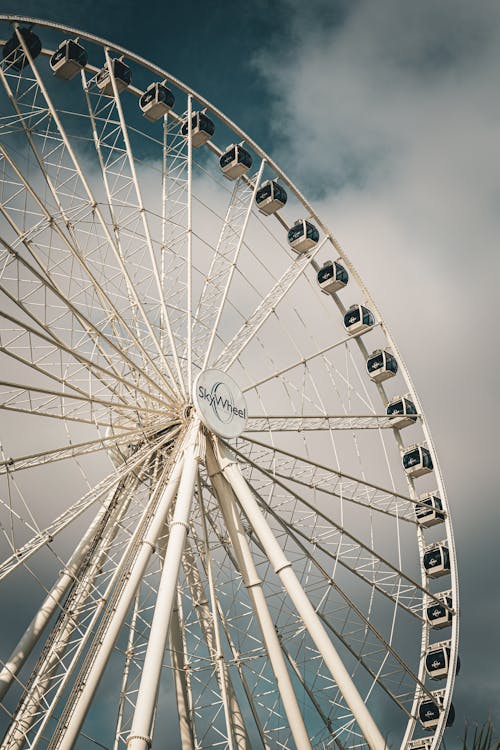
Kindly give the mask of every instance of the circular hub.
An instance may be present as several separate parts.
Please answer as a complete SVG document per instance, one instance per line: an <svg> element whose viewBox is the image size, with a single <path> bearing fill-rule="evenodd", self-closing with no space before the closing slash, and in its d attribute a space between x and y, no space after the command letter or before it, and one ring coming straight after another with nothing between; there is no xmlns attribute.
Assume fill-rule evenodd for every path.
<svg viewBox="0 0 500 750"><path fill-rule="evenodd" d="M236 382L224 372L216 369L209 369L199 373L194 382L193 389L193 401L200 418L206 427L220 436L227 438L233 438L239 436L244 430L247 419L247 410L245 398Z"/></svg>

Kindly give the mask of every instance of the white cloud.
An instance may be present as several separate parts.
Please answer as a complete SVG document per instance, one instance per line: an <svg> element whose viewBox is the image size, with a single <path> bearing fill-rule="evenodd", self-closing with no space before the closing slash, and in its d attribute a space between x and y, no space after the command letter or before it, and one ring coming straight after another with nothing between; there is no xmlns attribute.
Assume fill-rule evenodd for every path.
<svg viewBox="0 0 500 750"><path fill-rule="evenodd" d="M360 270L398 340L423 401L438 448L454 512L459 558L464 570L464 633L465 667L457 688L460 713L476 721L497 713L500 691L497 678L475 671L478 626L476 614L489 608L491 591L477 585L477 579L485 573L484 553L499 518L494 469L496 462L498 411L498 334L496 328L497 285L500 274L498 250L500 179L498 167L500 107L498 72L500 68L500 6L492 2L401 3L394 0L346 4L343 16L324 3L303 4L289 0L290 24L279 45L257 52L254 63L266 81L273 99L272 116L277 147L273 155L304 192L316 198L315 205ZM472 717L467 699L482 683L485 687L476 706L484 712ZM479 639L490 656L498 647L480 633Z"/></svg>

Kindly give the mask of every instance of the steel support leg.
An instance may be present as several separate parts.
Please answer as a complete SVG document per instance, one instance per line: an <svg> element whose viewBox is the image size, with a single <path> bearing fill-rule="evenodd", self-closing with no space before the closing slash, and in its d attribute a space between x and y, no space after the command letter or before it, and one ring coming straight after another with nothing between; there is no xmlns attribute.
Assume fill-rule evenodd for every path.
<svg viewBox="0 0 500 750"><path fill-rule="evenodd" d="M14 679L30 655L46 626L61 603L74 581L81 564L94 543L96 535L99 531L105 517L109 512L116 494L116 489L114 489L96 516L71 557L66 567L48 594L9 658L0 672L0 701L3 699Z"/></svg>
<svg viewBox="0 0 500 750"><path fill-rule="evenodd" d="M125 586L117 603L112 617L103 636L96 655L76 703L64 729L64 733L58 746L58 750L71 750L77 740L79 732L89 708L120 631L131 606L138 587L145 572L159 536L163 528L170 507L175 497L183 466L183 457L180 456L175 465L160 500L154 517L141 543L140 548L128 574Z"/></svg>
<svg viewBox="0 0 500 750"><path fill-rule="evenodd" d="M149 638L131 729L127 744L130 750L149 750L152 742L151 732L168 632L177 589L178 574L188 530L188 525L200 455L200 437L199 422L193 422L185 450L183 471L181 479L173 518L171 523L168 542Z"/></svg>
<svg viewBox="0 0 500 750"><path fill-rule="evenodd" d="M311 750L311 745L277 635L262 587L241 522L230 485L220 472L223 468L216 460L210 445L207 445L207 468L214 488L219 500L225 523L241 573L243 577L261 630L291 731L298 750Z"/></svg>
<svg viewBox="0 0 500 750"><path fill-rule="evenodd" d="M386 744L350 675L329 637L319 617L307 596L259 506L234 457L219 440L215 439L215 450L218 462L224 476L231 486L276 573L280 578L282 583L332 676L340 690L371 750L386 750Z"/></svg>

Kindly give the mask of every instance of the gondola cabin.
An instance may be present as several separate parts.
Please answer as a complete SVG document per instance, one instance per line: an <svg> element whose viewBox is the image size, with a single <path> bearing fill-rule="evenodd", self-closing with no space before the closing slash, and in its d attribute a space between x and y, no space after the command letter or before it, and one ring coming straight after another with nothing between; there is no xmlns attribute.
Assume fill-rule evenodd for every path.
<svg viewBox="0 0 500 750"><path fill-rule="evenodd" d="M448 674L450 669L451 641L444 641L444 642L431 645L425 657L425 669L430 678L437 680L445 678ZM460 670L460 660L457 659L456 675Z"/></svg>
<svg viewBox="0 0 500 750"><path fill-rule="evenodd" d="M174 104L175 98L173 94L167 86L165 81L151 83L139 99L139 106L144 116L151 121L157 121L170 111Z"/></svg>
<svg viewBox="0 0 500 750"><path fill-rule="evenodd" d="M341 264L336 261L327 260L318 272L317 278L320 289L326 294L332 294L337 292L346 286L349 279L347 271Z"/></svg>
<svg viewBox="0 0 500 750"><path fill-rule="evenodd" d="M432 699L426 696L419 704L419 719L424 729L430 730L435 729L438 725L443 708L444 702L444 691L432 691ZM455 715L455 709L451 703L446 721L446 727L453 726Z"/></svg>
<svg viewBox="0 0 500 750"><path fill-rule="evenodd" d="M56 77L63 80L70 80L76 76L87 64L88 60L88 55L84 47L74 40L64 40L59 46L50 59L50 68Z"/></svg>
<svg viewBox="0 0 500 750"><path fill-rule="evenodd" d="M417 414L416 408L413 402L407 397L397 397L388 403L386 410L387 415L391 417L391 426L397 429L402 429L408 426L415 424L417 420L417 416L412 416Z"/></svg>
<svg viewBox="0 0 500 750"><path fill-rule="evenodd" d="M293 249L299 253L305 253L315 246L319 240L319 231L312 223L304 219L302 220L298 219L289 230L287 236L288 242Z"/></svg>
<svg viewBox="0 0 500 750"><path fill-rule="evenodd" d="M255 200L258 210L265 215L269 215L274 213L283 207L287 201L287 194L284 188L275 180L268 180L258 189L255 196Z"/></svg>
<svg viewBox="0 0 500 750"><path fill-rule="evenodd" d="M130 85L132 77L130 68L121 59L115 58L111 60L112 71L116 84L117 92L120 93ZM106 62L104 66L96 76L96 84L100 92L108 96L113 96L113 88L111 75Z"/></svg>
<svg viewBox="0 0 500 750"><path fill-rule="evenodd" d="M444 541L440 543L431 545L424 551L423 560L423 564L427 575L431 578L437 578L446 575L450 573L450 558L448 546Z"/></svg>
<svg viewBox="0 0 500 750"><path fill-rule="evenodd" d="M366 367L370 378L375 382L382 382L396 375L398 370L398 366L396 358L391 353L386 350L376 350L367 358Z"/></svg>
<svg viewBox="0 0 500 750"><path fill-rule="evenodd" d="M431 750L433 742L433 739L429 737L423 737L418 739L410 741L407 746L408 750Z"/></svg>
<svg viewBox="0 0 500 750"><path fill-rule="evenodd" d="M225 177L231 180L237 179L248 171L252 164L252 159L251 155L242 145L236 144L231 144L221 156L219 160L220 167Z"/></svg>
<svg viewBox="0 0 500 750"><path fill-rule="evenodd" d="M433 464L430 452L426 447L417 445L410 448L405 451L402 458L403 466L407 475L411 477L416 478L432 472L433 468Z"/></svg>
<svg viewBox="0 0 500 750"><path fill-rule="evenodd" d="M344 316L344 326L349 335L358 334L368 330L374 326L375 322L375 318L369 309L362 305L356 305L356 304L349 307Z"/></svg>
<svg viewBox="0 0 500 750"><path fill-rule="evenodd" d="M436 629L441 629L451 625L453 615L452 611L452 600L451 591L446 591L438 594L437 597L439 601L432 600L426 607L426 619L431 628Z"/></svg>
<svg viewBox="0 0 500 750"><path fill-rule="evenodd" d="M26 55L17 34L14 32L13 36L4 44L2 51L2 56L8 65L12 66L15 70L20 71L29 65L29 59ZM38 36L28 28L24 27L18 29L20 35L28 50L29 54L32 59L36 58L40 54L42 47L41 42Z"/></svg>
<svg viewBox="0 0 500 750"><path fill-rule="evenodd" d="M425 493L419 497L419 503L415 507L416 519L420 526L427 527L431 527L444 521L444 517L442 502L441 498L436 493Z"/></svg>
<svg viewBox="0 0 500 750"><path fill-rule="evenodd" d="M215 123L208 117L204 111L200 111L192 113L191 124L191 140L193 148L197 148L206 143L214 135L215 129ZM186 137L188 136L189 130L188 118L182 123L181 130L181 134Z"/></svg>

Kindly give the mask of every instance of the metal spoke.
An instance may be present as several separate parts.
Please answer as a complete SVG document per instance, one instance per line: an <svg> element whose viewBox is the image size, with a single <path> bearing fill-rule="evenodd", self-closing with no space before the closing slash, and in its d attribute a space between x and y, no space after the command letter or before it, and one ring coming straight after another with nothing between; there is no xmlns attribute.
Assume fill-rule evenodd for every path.
<svg viewBox="0 0 500 750"><path fill-rule="evenodd" d="M394 575L404 579L411 589L417 590L427 597L435 598L432 593L374 549L357 537L351 532L315 507L309 501L279 480L275 475L259 465L233 448L235 454L243 459L261 472L277 486L288 493L309 509L314 511L321 519L329 524L350 540L346 553L347 557L356 556L356 550L363 550L366 555L374 558L379 566L385 565L389 570L385 570L381 566L378 570L381 584L379 590L392 598L390 592L385 590L386 585L392 586ZM348 565L351 571L357 574L372 586L377 586L377 581L364 575L364 569L366 562L363 557L360 561L359 570ZM421 599L417 603L418 616L420 617L421 605ZM369 573L376 573L372 569L368 566ZM354 543L354 549L350 545ZM314 544L318 545L317 539Z"/></svg>
<svg viewBox="0 0 500 750"><path fill-rule="evenodd" d="M193 341L194 349L204 370L208 365L219 324L228 295L232 279L237 263L239 253L243 243L256 193L262 177L265 161L262 160L258 171L248 182L239 178L235 185L219 236L214 256L206 278L195 316L196 324Z"/></svg>
<svg viewBox="0 0 500 750"><path fill-rule="evenodd" d="M71 259L81 267L84 275L81 282L82 286L90 282L101 307L106 311L106 316L111 323L115 337L122 351L126 341L117 326L131 339L137 350L141 352L144 359L156 370L156 365L149 357L139 340L123 317L93 273L83 249L79 246L77 237L72 221L66 217L64 221L69 237L61 227L55 215L48 210L46 206L36 193L30 183L24 176L4 148L0 146L0 152L14 173L18 181L16 186L18 194L21 187L33 200L45 219L46 225L53 230L71 255ZM51 192L64 219L65 213L59 201L57 193L49 180ZM39 265L43 268L40 251L35 256ZM37 243L32 240L27 249L38 248ZM78 220L82 222L85 218L79 210ZM2 211L7 214L6 208L8 204L4 200ZM90 216L93 207L89 206L88 211ZM40 224L40 231L43 231L44 224ZM57 269L60 273L60 263ZM34 143L32 148L36 150ZM37 160L41 162L39 155Z"/></svg>
<svg viewBox="0 0 500 750"><path fill-rule="evenodd" d="M245 393L275 379L296 368L307 365L307 363L318 357L320 357L332 350L346 344L353 339L359 338L360 334L351 334L330 345L324 347L316 352L293 363L277 371L271 375L256 382L244 389Z"/></svg>
<svg viewBox="0 0 500 750"><path fill-rule="evenodd" d="M307 266L310 265L328 238L326 236L311 252L298 258L293 262L240 329L233 337L229 343L215 361L214 366L222 370L228 370L248 345L284 297L288 294Z"/></svg>
<svg viewBox="0 0 500 750"><path fill-rule="evenodd" d="M308 416L304 415L292 416L249 416L244 432L255 433L268 432L285 432L289 431L296 432L322 430L388 429L392 429L395 421L401 418L397 415L369 414L365 415L316 415Z"/></svg>

